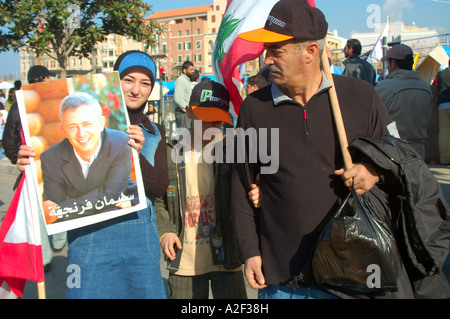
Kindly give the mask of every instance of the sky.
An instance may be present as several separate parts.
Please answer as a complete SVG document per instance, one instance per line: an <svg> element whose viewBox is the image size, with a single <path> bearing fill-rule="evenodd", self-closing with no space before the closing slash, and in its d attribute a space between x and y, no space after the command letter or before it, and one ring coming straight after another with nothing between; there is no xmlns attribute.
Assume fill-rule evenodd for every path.
<svg viewBox="0 0 450 319"><path fill-rule="evenodd" d="M389 15L392 22L401 21L409 25L415 25L419 27L425 27L436 30L438 34L443 34L450 33L450 20L448 16L450 12L450 0L315 0L317 7L323 11L328 22L330 31L337 29L339 37L350 38L353 32L373 32L373 23L379 22L384 23ZM144 1L152 5L153 12L182 8L212 4L214 0L146 0ZM9 52L4 53L0 53L0 75L12 73L20 74L19 58L17 53Z"/></svg>

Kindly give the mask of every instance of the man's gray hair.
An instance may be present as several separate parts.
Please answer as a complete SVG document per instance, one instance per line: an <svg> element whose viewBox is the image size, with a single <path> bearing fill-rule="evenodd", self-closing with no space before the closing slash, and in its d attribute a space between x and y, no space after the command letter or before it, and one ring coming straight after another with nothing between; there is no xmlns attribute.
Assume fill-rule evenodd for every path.
<svg viewBox="0 0 450 319"><path fill-rule="evenodd" d="M307 41L299 39L293 39L294 43L297 44L297 45L300 50L304 50L309 44L313 42L317 42L318 43L319 51L319 60L322 56L323 52L326 42L326 38L322 38L324 39L312 40L307 40Z"/></svg>
<svg viewBox="0 0 450 319"><path fill-rule="evenodd" d="M67 96L61 101L60 105L60 109L59 114L61 119L65 111L69 110L73 110L82 105L89 105L91 108L98 116L100 119L102 116L102 109L98 101L94 97L89 94L82 92L77 92Z"/></svg>

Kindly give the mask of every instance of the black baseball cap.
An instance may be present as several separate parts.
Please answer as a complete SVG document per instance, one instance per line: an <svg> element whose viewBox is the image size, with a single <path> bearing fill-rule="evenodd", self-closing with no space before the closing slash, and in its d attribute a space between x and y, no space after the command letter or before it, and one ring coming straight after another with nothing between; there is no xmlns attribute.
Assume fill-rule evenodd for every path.
<svg viewBox="0 0 450 319"><path fill-rule="evenodd" d="M382 63L388 59L405 60L409 58L412 59L414 54L412 49L408 46L403 44L396 44L388 51L387 55L386 55L381 59Z"/></svg>
<svg viewBox="0 0 450 319"><path fill-rule="evenodd" d="M328 24L322 11L310 5L307 0L281 0L274 5L270 12L264 27L254 30L241 33L237 36L244 40L252 42L260 42L269 43L280 42L295 38L307 41L310 40L318 40L326 37L328 29Z"/></svg>
<svg viewBox="0 0 450 319"><path fill-rule="evenodd" d="M52 72L49 71L45 66L39 65L33 65L29 70L27 75L28 83L33 83L42 82L45 78L50 76L52 77L56 76L56 74Z"/></svg>
<svg viewBox="0 0 450 319"><path fill-rule="evenodd" d="M213 81L204 81L194 86L190 99L189 105L192 109L195 116L199 119L206 122L210 122L223 121L233 125L228 112L230 100L229 94L226 88L220 83Z"/></svg>

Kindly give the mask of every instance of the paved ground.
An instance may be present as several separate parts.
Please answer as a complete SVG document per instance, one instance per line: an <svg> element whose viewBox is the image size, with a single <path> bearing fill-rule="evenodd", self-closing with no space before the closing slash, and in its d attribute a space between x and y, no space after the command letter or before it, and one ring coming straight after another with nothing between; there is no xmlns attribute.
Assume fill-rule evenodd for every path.
<svg viewBox="0 0 450 319"><path fill-rule="evenodd" d="M54 254L51 270L46 273L46 297L49 299L63 299L66 295L66 284L67 252L65 248L63 251ZM18 173L15 167L4 157L0 162L0 220L2 220L13 195L12 189ZM431 165L430 169L440 183L448 202L450 203L450 166ZM32 282L27 282L24 293L23 299L37 299L37 292L36 283ZM248 298L253 299L257 298L257 291L247 286ZM450 281L450 258L449 256L444 271ZM165 269L165 262L161 261L161 268L164 279L167 279L167 272Z"/></svg>

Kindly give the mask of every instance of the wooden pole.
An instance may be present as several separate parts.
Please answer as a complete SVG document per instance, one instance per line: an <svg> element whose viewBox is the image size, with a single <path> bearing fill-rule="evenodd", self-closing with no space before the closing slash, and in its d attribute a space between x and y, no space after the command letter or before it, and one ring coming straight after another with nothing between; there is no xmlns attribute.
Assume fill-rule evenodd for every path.
<svg viewBox="0 0 450 319"><path fill-rule="evenodd" d="M353 165L352 159L348 150L348 142L343 121L339 103L334 82L331 71L326 48L324 48L321 60L322 64L323 71L326 78L332 85L328 92L336 126L345 166L345 169L350 169Z"/></svg>
<svg viewBox="0 0 450 319"><path fill-rule="evenodd" d="M39 299L46 299L45 282L46 281L41 281L43 282L37 282L38 298Z"/></svg>
<svg viewBox="0 0 450 319"><path fill-rule="evenodd" d="M46 299L45 281L45 276L44 274L43 280L39 282L37 282L37 287L38 299ZM45 274L44 267L44 265L42 265L42 273Z"/></svg>

